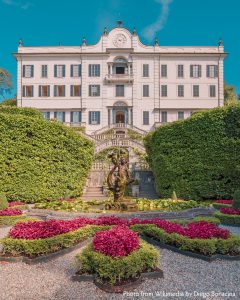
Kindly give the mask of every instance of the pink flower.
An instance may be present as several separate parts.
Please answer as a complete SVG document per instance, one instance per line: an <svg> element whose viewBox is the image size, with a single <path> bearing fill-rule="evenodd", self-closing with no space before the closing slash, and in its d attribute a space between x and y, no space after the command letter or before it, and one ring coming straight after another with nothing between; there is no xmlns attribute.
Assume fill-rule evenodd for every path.
<svg viewBox="0 0 240 300"><path fill-rule="evenodd" d="M240 215L240 209L238 208L239 209L229 208L222 208L221 207L220 212L224 214L235 215Z"/></svg>
<svg viewBox="0 0 240 300"><path fill-rule="evenodd" d="M117 226L112 229L104 231L98 232L96 234L93 241L94 250L99 252L105 255L115 257L121 257L126 256L135 250L139 247L139 240L138 235L127 227L123 225Z"/></svg>
<svg viewBox="0 0 240 300"><path fill-rule="evenodd" d="M6 208L8 209L0 210L0 216L11 216L22 215L22 211L20 209L16 209Z"/></svg>
<svg viewBox="0 0 240 300"><path fill-rule="evenodd" d="M217 200L213 203L227 204L232 205L233 204L233 200Z"/></svg>
<svg viewBox="0 0 240 300"><path fill-rule="evenodd" d="M16 206L25 205L25 203L20 201L11 201L13 202L9 202L8 205L10 207Z"/></svg>

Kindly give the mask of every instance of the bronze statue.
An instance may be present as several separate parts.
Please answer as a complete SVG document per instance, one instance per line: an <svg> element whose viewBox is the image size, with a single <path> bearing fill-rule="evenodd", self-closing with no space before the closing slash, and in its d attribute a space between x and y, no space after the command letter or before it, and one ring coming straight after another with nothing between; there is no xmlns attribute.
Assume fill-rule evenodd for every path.
<svg viewBox="0 0 240 300"><path fill-rule="evenodd" d="M127 185L134 181L131 177L130 174L128 166L128 159L124 150L119 150L116 152L112 152L109 156L114 166L113 167L110 171L107 178L107 183L110 191L112 191L114 196L114 202L120 202L123 200L125 189Z"/></svg>

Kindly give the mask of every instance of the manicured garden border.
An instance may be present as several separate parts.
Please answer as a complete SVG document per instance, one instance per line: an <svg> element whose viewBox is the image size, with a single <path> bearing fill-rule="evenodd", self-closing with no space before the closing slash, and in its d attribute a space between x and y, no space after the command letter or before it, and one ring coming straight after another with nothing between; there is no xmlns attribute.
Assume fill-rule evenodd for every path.
<svg viewBox="0 0 240 300"><path fill-rule="evenodd" d="M187 250L180 249L181 246L184 247L184 240L185 242L185 247L188 243L192 244L197 242L203 244L203 246L208 246L209 249L211 249L211 245L207 245L213 241L215 241L215 247L219 243L218 248L222 247L229 248L234 244L235 248L238 248L240 245L240 238L233 236L226 240L222 239L191 239L180 235L175 233L169 234L154 225L134 225L129 228L135 231L139 232L144 240L154 245L185 255L204 260L209 262L213 261L217 259L234 260L240 260L240 254L232 256L218 253L210 255L205 254ZM169 244L171 243L176 244L180 244L179 248L174 245ZM237 239L238 243L235 243L235 238ZM226 245L223 244L226 243Z"/></svg>
<svg viewBox="0 0 240 300"><path fill-rule="evenodd" d="M216 209L218 210L222 208L230 208L233 206L230 204L217 203L213 203L212 206Z"/></svg>
<svg viewBox="0 0 240 300"><path fill-rule="evenodd" d="M240 215L236 215L226 214L220 212L216 212L214 216L219 219L222 225L227 225L231 226L240 227Z"/></svg>
<svg viewBox="0 0 240 300"><path fill-rule="evenodd" d="M0 226L5 225L3 226L8 226L15 225L17 222L27 220L30 218L25 214L21 214L23 215L6 216L0 216Z"/></svg>

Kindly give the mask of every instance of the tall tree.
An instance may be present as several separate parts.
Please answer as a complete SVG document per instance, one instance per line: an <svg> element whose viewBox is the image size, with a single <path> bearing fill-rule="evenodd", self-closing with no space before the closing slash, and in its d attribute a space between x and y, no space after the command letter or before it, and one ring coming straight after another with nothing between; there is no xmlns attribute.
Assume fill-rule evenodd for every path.
<svg viewBox="0 0 240 300"><path fill-rule="evenodd" d="M1 105L10 106L17 106L17 103L16 96L13 98L8 98L2 101L1 104Z"/></svg>
<svg viewBox="0 0 240 300"><path fill-rule="evenodd" d="M234 104L238 102L238 98L235 90L235 86L226 84L225 82L224 84L224 105L229 105Z"/></svg>
<svg viewBox="0 0 240 300"><path fill-rule="evenodd" d="M4 97L5 95L10 93L11 92L13 88L12 77L11 75L6 69L0 68L0 97Z"/></svg>

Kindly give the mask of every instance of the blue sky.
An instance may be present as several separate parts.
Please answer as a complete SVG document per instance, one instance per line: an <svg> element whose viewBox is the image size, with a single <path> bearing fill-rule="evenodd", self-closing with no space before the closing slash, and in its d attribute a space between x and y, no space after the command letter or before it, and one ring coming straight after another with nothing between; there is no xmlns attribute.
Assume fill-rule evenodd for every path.
<svg viewBox="0 0 240 300"><path fill-rule="evenodd" d="M1 25L0 48L0 66L8 69L13 76L14 82L16 84L16 63L11 53L17 50L18 40L22 36L24 45L28 46L47 45L58 45L59 41L63 45L77 45L81 44L82 37L86 35L87 43L92 44L97 42L105 25L109 28L114 27L118 19L123 20L124 26L132 30L135 26L142 42L152 45L154 36L158 36L160 45L217 45L218 39L222 35L226 53L230 53L225 62L225 79L227 83L235 85L240 94L240 56L239 22L240 0L201 0L196 1L190 0L76 0L0 0L0 15Z"/></svg>

